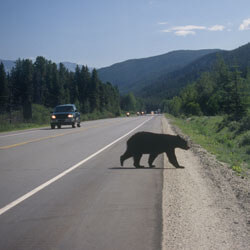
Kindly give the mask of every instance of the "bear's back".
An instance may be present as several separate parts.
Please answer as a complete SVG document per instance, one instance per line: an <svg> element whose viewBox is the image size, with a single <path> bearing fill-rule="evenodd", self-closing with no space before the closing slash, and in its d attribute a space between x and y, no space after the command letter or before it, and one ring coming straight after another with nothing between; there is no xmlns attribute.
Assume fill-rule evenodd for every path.
<svg viewBox="0 0 250 250"><path fill-rule="evenodd" d="M132 152L150 153L157 152L165 152L168 147L171 146L172 136L163 134L160 134L148 132L139 132L135 134L127 141L128 150Z"/></svg>

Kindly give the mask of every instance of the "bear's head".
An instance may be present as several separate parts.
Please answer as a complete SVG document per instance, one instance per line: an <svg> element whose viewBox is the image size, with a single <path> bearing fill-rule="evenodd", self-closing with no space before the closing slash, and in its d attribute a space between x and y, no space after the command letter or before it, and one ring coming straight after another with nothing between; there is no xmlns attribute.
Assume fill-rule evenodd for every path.
<svg viewBox="0 0 250 250"><path fill-rule="evenodd" d="M178 135L176 136L177 140L177 147L178 147L182 149L187 150L190 148L187 141Z"/></svg>

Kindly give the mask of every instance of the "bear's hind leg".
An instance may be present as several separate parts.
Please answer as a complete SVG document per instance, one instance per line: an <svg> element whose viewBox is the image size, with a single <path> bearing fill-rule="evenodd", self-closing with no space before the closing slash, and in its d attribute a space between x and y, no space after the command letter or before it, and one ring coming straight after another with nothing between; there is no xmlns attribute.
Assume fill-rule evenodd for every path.
<svg viewBox="0 0 250 250"><path fill-rule="evenodd" d="M142 156L142 154L140 153L138 153L133 156L134 160L134 166L137 168L144 168L144 166L140 165L140 160Z"/></svg>
<svg viewBox="0 0 250 250"><path fill-rule="evenodd" d="M155 168L155 165L152 165L153 162L158 155L157 153L153 153L151 154L150 155L148 161L149 167L151 168Z"/></svg>

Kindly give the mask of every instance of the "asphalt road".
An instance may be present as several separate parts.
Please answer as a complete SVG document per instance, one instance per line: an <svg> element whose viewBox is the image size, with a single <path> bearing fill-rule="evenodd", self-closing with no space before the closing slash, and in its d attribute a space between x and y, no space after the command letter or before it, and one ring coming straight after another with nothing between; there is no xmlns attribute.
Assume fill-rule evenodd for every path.
<svg viewBox="0 0 250 250"><path fill-rule="evenodd" d="M107 119L82 123L82 127L73 129L65 126L60 129L52 130L48 128L0 134L0 249L38 249L110 249L134 249L138 250L161 249L162 217L162 176L163 160L161 155L155 161L156 169L135 169L130 158L125 162L124 167L120 167L119 157L126 150L126 140L135 132L142 131L161 132L161 116L144 116L127 118ZM147 158L143 155L142 164L146 164Z"/></svg>

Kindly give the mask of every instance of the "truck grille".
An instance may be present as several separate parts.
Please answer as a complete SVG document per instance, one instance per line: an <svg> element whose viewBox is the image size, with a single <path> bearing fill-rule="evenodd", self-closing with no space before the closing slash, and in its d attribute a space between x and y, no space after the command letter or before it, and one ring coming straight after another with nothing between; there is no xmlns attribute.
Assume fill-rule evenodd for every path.
<svg viewBox="0 0 250 250"><path fill-rule="evenodd" d="M57 114L56 117L58 119L67 119L68 114Z"/></svg>

